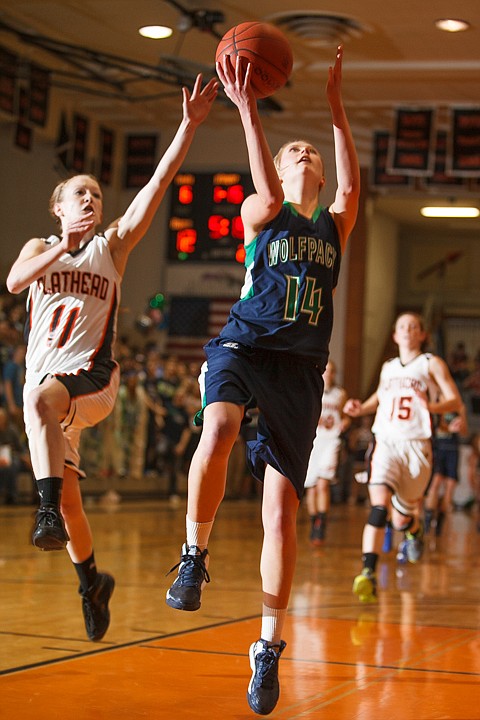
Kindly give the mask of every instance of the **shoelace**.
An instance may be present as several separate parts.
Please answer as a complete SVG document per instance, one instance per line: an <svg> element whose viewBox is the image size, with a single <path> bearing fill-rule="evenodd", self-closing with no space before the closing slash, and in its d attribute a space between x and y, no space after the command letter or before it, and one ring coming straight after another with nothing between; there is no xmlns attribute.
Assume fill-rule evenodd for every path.
<svg viewBox="0 0 480 720"><path fill-rule="evenodd" d="M56 524L59 518L58 512L53 508L44 508L40 507L38 511L39 519L44 524L47 526L52 527Z"/></svg>
<svg viewBox="0 0 480 720"><path fill-rule="evenodd" d="M199 571L201 572L202 576L201 580L210 583L210 577L206 568L202 557L197 555L191 555L187 554L182 556L179 562L168 571L167 575L171 573L182 565L179 575L179 580L182 585L193 585L197 584Z"/></svg>
<svg viewBox="0 0 480 720"><path fill-rule="evenodd" d="M84 615L86 623L90 628L95 624L94 608L87 598L83 599L88 601L84 603L83 607L84 609Z"/></svg>
<svg viewBox="0 0 480 720"><path fill-rule="evenodd" d="M263 650L255 656L256 666L256 674L258 679L262 681L262 685L268 689L273 684L275 679L273 673L269 678L268 675L269 672L275 664L277 659L276 654L271 650Z"/></svg>

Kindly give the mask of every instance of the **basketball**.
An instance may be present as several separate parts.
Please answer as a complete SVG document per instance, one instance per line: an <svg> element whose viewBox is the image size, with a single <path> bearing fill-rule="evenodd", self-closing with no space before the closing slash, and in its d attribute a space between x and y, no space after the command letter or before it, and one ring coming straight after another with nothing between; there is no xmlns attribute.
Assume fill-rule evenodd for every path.
<svg viewBox="0 0 480 720"><path fill-rule="evenodd" d="M293 64L293 55L289 42L283 33L274 26L268 23L254 22L247 22L237 25L230 29L223 37L218 45L215 58L216 62L222 62L224 56L229 55L234 67L238 57L244 58L252 64L252 86L257 98L264 98L272 95L283 87L289 79Z"/></svg>

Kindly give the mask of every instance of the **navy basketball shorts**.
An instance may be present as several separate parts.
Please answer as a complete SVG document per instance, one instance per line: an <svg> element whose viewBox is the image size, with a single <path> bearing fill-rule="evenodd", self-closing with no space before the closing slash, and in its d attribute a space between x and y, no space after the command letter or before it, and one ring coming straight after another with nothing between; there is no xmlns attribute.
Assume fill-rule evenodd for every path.
<svg viewBox="0 0 480 720"><path fill-rule="evenodd" d="M434 450L433 455L433 473L455 480L457 483L459 480L458 475L459 453L458 440L454 438L435 438L433 446Z"/></svg>
<svg viewBox="0 0 480 720"><path fill-rule="evenodd" d="M216 337L205 346L206 360L202 367L199 381L202 400L202 409L196 418L196 424L201 424L203 419L203 409L206 405L217 402L227 402L242 406L247 410L256 407L259 411L257 438L247 442L247 459L250 471L256 479L263 481L266 464L271 466L291 481L299 498L303 496L305 478L322 404L324 366L285 353L253 348Z"/></svg>

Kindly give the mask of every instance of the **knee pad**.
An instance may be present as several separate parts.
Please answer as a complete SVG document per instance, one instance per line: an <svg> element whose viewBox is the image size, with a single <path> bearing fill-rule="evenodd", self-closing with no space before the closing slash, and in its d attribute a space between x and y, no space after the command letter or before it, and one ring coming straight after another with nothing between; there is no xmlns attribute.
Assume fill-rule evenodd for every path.
<svg viewBox="0 0 480 720"><path fill-rule="evenodd" d="M387 522L388 512L386 506L373 506L370 511L367 523L378 528L384 528Z"/></svg>

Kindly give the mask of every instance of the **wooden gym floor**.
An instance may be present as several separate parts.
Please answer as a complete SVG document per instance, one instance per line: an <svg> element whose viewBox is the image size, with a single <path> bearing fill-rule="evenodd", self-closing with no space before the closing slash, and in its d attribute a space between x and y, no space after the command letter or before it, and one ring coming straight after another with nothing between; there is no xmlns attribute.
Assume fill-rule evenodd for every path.
<svg viewBox="0 0 480 720"><path fill-rule="evenodd" d="M28 544L34 507L0 507L0 583L1 587L0 718L11 720L98 720L173 719L245 720L256 716L249 710L245 695L251 672L247 656L250 643L259 637L261 597L258 566L261 538L259 500L222 503L210 544L212 581L204 591L202 608L194 614L168 609L163 596L173 577L164 574L177 562L184 535L184 507L172 508L166 500L88 507L94 535L98 567L112 572L118 582L111 602L112 622L104 641L94 645L86 639L75 573L65 553L41 553ZM299 550L296 576L284 636L287 646L280 663L281 696L272 718L314 720L478 720L480 716L480 612L479 535L473 516L462 511L451 514L442 539L429 539L423 560L416 566L397 566L394 552L383 556L379 567L380 599L377 606L361 606L351 593L352 579L360 570L360 538L367 511L363 506L333 506L327 541L322 549L311 549L308 543L308 521L303 506L299 518Z"/></svg>

